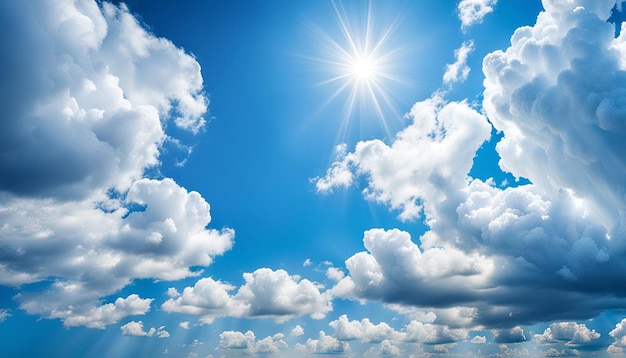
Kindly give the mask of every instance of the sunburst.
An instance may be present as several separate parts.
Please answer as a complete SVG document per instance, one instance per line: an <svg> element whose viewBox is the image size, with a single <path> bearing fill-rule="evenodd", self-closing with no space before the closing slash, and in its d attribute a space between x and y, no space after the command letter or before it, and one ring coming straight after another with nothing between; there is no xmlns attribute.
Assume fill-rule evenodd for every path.
<svg viewBox="0 0 626 358"><path fill-rule="evenodd" d="M339 98L345 98L341 133L347 129L349 123L355 116L355 108L361 108L367 113L373 111L389 135L389 129L385 113L391 112L393 116L399 117L395 110L388 87L391 82L402 83L406 82L401 78L391 73L395 61L400 53L400 49L390 49L388 45L397 21L392 22L376 34L372 23L372 7L371 0L368 4L365 18L355 26L349 20L350 18L342 4L334 1L332 3L338 25L341 30L341 36L334 38L324 31L317 27L313 27L316 35L322 45L323 54L315 59L327 65L331 73L331 77L320 82L320 85L336 85L335 90L323 106Z"/></svg>

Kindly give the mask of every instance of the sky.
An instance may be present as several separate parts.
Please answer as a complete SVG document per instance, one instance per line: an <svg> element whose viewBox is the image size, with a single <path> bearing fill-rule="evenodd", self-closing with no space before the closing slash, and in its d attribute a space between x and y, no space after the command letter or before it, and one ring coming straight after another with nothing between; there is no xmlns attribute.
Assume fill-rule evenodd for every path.
<svg viewBox="0 0 626 358"><path fill-rule="evenodd" d="M626 33L622 30L621 4L613 0L453 0L427 1L129 0L125 2L85 0L0 1L0 264L0 357L304 357L327 356L350 357L620 357L626 349Z"/></svg>

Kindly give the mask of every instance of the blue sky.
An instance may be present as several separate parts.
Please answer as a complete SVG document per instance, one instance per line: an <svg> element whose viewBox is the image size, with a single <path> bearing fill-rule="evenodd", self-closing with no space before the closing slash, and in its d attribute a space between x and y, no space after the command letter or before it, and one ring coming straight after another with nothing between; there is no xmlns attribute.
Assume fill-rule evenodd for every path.
<svg viewBox="0 0 626 358"><path fill-rule="evenodd" d="M626 146L626 33L615 38L615 25L606 20L622 7L613 0L279 1L130 0L126 2L86 1L9 1L0 3L0 51L2 118L0 130L0 335L0 356L225 357L254 356L299 357L330 355L350 357L505 356L548 356L619 357L626 346L626 203Z"/></svg>

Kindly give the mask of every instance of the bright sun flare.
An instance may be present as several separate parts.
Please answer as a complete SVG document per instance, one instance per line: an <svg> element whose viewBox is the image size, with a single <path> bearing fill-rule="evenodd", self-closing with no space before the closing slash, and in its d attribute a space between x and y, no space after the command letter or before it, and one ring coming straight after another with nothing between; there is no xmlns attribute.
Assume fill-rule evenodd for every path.
<svg viewBox="0 0 626 358"><path fill-rule="evenodd" d="M372 23L372 14L371 1L368 5L365 21L360 21L361 27L354 28L349 20L356 16L349 17L344 7L333 1L337 22L341 30L342 37L336 38L332 37L325 31L317 27L313 28L324 49L324 56L315 60L330 66L330 71L335 75L319 84L333 84L337 87L325 105L346 92L347 96L344 107L343 130L345 130L348 123L353 116L353 112L358 105L369 110L369 113L374 113L381 121L387 132L389 131L385 118L383 106L395 112L389 93L385 86L389 81L400 82L404 81L388 72L391 68L392 62L398 55L398 50L389 50L385 46L393 30L395 23L391 24L375 35Z"/></svg>
<svg viewBox="0 0 626 358"><path fill-rule="evenodd" d="M352 74L361 80L368 80L372 79L376 71L375 64L370 58L361 56L356 57L358 58L354 58L352 64L351 62Z"/></svg>

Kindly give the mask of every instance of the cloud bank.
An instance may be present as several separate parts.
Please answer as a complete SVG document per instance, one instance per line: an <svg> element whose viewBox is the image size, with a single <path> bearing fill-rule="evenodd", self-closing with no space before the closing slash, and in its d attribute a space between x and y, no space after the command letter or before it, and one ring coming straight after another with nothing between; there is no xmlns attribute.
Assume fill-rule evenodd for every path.
<svg viewBox="0 0 626 358"><path fill-rule="evenodd" d="M204 94L200 66L194 58L165 39L155 37L142 27L125 6L93 1L59 2L40 1L24 2L10 0L0 4L2 34L0 64L7 76L0 87L4 112L0 127L0 266L0 284L22 287L16 298L27 312L60 319L68 326L83 325L101 328L128 315L143 314L149 310L152 300L133 295L102 305L102 298L115 293L135 279L142 278L173 280L201 274L190 267L206 266L232 246L234 233L231 229L216 230L206 228L211 220L208 203L196 192L186 190L171 179L149 179L145 171L158 165L161 146L168 137L166 130L167 124L195 133L203 129L208 100ZM37 282L43 284L44 290L30 291L26 285Z"/></svg>

